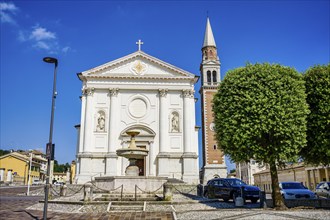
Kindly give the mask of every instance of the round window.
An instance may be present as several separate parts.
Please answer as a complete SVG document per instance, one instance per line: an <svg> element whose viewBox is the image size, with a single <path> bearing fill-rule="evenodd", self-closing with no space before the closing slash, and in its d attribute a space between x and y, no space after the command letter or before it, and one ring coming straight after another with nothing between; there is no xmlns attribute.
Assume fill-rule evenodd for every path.
<svg viewBox="0 0 330 220"><path fill-rule="evenodd" d="M130 104L129 105L129 112L133 117L140 118L146 115L147 111L147 105L145 101L139 98L132 100Z"/></svg>

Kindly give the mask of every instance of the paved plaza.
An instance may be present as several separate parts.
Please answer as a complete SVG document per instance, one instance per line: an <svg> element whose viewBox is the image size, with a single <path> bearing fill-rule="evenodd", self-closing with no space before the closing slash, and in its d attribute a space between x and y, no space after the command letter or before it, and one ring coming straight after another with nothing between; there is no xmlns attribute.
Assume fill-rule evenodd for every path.
<svg viewBox="0 0 330 220"><path fill-rule="evenodd" d="M43 196L25 196L20 194L27 192L26 187L0 187L0 219L7 220L18 220L22 219L26 220L39 219L43 219L43 210L34 210L28 209L29 207L37 204L42 206L43 208L43 204L38 204L39 200L43 200ZM123 219L128 220L137 220L141 219L158 220L169 220L174 219L172 212L134 212L112 213L76 213L60 212L48 211L47 219L58 220L70 219L71 220L85 219L100 220L104 220L108 219L119 220ZM33 187L32 190L37 188L38 187Z"/></svg>
<svg viewBox="0 0 330 220"><path fill-rule="evenodd" d="M324 219L330 219L330 210L320 209L295 208L284 211L276 211L272 209L264 209L258 208L258 204L251 204L249 203L242 208L236 208L232 202L227 203L220 201L205 202L201 203L180 195L174 198L176 201L171 204L161 205L147 205L146 212L138 211L112 212L107 212L101 209L87 212L81 212L81 207L71 207L67 205L50 203L48 209L48 219L105 219L125 219L129 220L146 219L165 220L176 219L180 220L209 219L222 219L226 220L243 219L251 219L255 220L260 219L274 220L291 219L299 220ZM42 213L43 203L39 203L39 200L43 200L43 196L25 196L26 187L0 187L0 219L42 219L43 211ZM33 187L31 192L40 190L40 187Z"/></svg>

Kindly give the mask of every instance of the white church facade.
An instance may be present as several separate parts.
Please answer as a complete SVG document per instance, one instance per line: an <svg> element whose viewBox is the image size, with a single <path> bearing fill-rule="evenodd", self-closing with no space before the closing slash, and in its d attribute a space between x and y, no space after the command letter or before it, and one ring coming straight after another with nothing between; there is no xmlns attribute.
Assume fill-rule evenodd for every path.
<svg viewBox="0 0 330 220"><path fill-rule="evenodd" d="M198 148L198 129L195 123L195 92L194 87L198 79L195 75L149 55L140 50L140 43L139 50L126 56L78 74L78 78L82 81L81 114L80 126L76 126L78 133L77 155L76 162L76 182L81 184L100 176L125 176L125 169L129 163L128 159L117 156L116 150L128 147L130 138L125 132L129 130L136 130L140 132L136 139L136 146L149 150L148 156L137 161L140 176L177 178L188 183L199 183Z"/></svg>

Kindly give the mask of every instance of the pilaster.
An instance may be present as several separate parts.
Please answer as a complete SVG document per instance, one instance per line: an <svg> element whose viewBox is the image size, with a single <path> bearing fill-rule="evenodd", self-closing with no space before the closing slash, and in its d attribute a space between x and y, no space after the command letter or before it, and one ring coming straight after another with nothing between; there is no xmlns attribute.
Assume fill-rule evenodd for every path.
<svg viewBox="0 0 330 220"><path fill-rule="evenodd" d="M82 103L81 110L81 115L80 130L78 134L79 140L78 153L82 153L84 149L84 134L85 126L86 104L86 95L87 97L86 90L84 89L82 90L81 103Z"/></svg>
<svg viewBox="0 0 330 220"><path fill-rule="evenodd" d="M168 150L168 130L169 132L168 125L168 101L167 96L168 90L166 89L159 89L159 104L160 102L159 111L159 151L160 153L167 152Z"/></svg>
<svg viewBox="0 0 330 220"><path fill-rule="evenodd" d="M153 141L149 141L149 176L155 176L155 166L154 162L155 158L155 153L154 144L153 146L154 142Z"/></svg>
<svg viewBox="0 0 330 220"><path fill-rule="evenodd" d="M119 89L117 88L110 88L109 91L110 102L109 113L109 123L108 148L108 152L114 153L116 149L116 140L115 142L116 134L116 122L119 116L118 111L119 110L120 110L118 103L118 95Z"/></svg>
<svg viewBox="0 0 330 220"><path fill-rule="evenodd" d="M86 88L84 92L85 92L86 96L85 118L84 131L83 152L90 152L91 150L91 137L93 129L92 128L92 121L93 117L92 116L93 100L94 88Z"/></svg>
<svg viewBox="0 0 330 220"><path fill-rule="evenodd" d="M159 153L157 157L158 163L157 172L157 176L164 177L169 177L170 175L170 153L168 153L162 152L164 153Z"/></svg>
<svg viewBox="0 0 330 220"><path fill-rule="evenodd" d="M198 157L196 153L185 153L182 155L183 167L183 178L182 176L183 181L191 183L195 183L195 184L199 183L199 173L195 171L199 169L196 169L197 166L198 168L198 163L197 165L198 160L197 159Z"/></svg>
<svg viewBox="0 0 330 220"><path fill-rule="evenodd" d="M192 125L192 118L190 114L191 110L191 102L194 102L194 90L183 90L183 121L184 141L184 151L185 153L190 152L192 152L192 135L194 131L194 126L196 125Z"/></svg>
<svg viewBox="0 0 330 220"><path fill-rule="evenodd" d="M108 142L108 152L105 156L105 175L110 176L116 176L117 174L117 165L118 157L116 153L116 137L118 132L116 128L116 123L118 122L119 114L118 110L120 110L118 103L118 95L119 89L117 88L109 88L110 105L109 108L109 121Z"/></svg>

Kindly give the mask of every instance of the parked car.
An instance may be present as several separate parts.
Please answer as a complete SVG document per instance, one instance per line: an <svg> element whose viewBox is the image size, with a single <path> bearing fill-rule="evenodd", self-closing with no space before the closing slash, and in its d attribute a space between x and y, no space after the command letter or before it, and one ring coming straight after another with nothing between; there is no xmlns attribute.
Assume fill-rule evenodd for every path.
<svg viewBox="0 0 330 220"><path fill-rule="evenodd" d="M35 179L34 181L33 179L32 185L43 185L44 184L41 180Z"/></svg>
<svg viewBox="0 0 330 220"><path fill-rule="evenodd" d="M53 183L53 185L58 186L63 186L65 184L62 182L57 182L57 181Z"/></svg>
<svg viewBox="0 0 330 220"><path fill-rule="evenodd" d="M330 198L330 182L320 182L317 186L315 192L319 197Z"/></svg>
<svg viewBox="0 0 330 220"><path fill-rule="evenodd" d="M284 199L313 199L317 198L317 197L314 192L311 191L301 183L299 182L280 182L279 185L281 194Z"/></svg>
<svg viewBox="0 0 330 220"><path fill-rule="evenodd" d="M236 198L236 197L241 196L241 190L243 189L245 199L247 200L251 200L252 203L256 203L259 199L259 196L260 190L258 187L254 186L247 185L247 184L240 180L235 178L215 178L213 179L208 181L206 186L204 188L204 196L210 198L220 198L224 200L226 202L230 200L231 198L234 202Z"/></svg>

